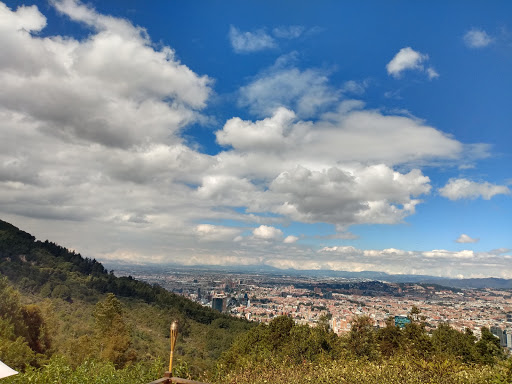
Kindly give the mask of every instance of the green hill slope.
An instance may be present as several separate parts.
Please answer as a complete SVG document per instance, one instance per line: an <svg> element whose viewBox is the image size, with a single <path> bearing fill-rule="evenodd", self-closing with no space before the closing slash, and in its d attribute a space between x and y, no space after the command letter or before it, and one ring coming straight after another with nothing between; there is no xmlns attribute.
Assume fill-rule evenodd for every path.
<svg viewBox="0 0 512 384"><path fill-rule="evenodd" d="M217 357L230 346L235 337L251 327L251 323L219 313L159 287L128 277L117 277L105 269L102 264L49 241L38 241L31 235L0 219L0 277L3 282L3 292L19 303L20 319L31 305L41 318L39 328L44 322L44 332L52 344L25 361L36 367L47 362L51 357L60 355L73 367L98 356L108 348L108 343L99 340L101 333L98 329L98 308L105 304L112 295L120 303L117 307L122 325L121 329L125 339L117 339L112 343L124 344L131 355L109 359L118 365L147 361L166 360L168 356L169 326L172 321L178 320L180 325L180 336L177 346L177 356L183 366L196 374L212 367ZM28 340L27 332L11 333L11 339ZM0 348L0 359L8 364L10 358L8 353ZM18 369L24 369L20 361L10 361ZM0 327L0 337L6 337L7 332ZM23 321L16 318L10 322L22 324ZM213 344L207 340L217 340Z"/></svg>

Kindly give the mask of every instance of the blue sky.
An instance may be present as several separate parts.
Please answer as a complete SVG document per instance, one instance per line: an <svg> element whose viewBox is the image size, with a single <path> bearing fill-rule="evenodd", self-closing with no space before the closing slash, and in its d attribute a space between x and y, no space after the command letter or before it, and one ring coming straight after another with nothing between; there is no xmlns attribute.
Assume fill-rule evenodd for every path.
<svg viewBox="0 0 512 384"><path fill-rule="evenodd" d="M136 1L57 1L0 2L0 83L0 217L44 239L50 239L103 261L223 265L269 265L277 268L363 270L462 277L494 276L512 278L511 197L512 39L510 2L344 2Z"/></svg>

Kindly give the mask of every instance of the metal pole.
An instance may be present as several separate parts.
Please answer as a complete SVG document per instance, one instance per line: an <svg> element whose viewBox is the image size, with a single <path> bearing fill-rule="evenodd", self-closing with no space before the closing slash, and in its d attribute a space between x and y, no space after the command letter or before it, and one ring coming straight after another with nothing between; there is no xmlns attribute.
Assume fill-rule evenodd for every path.
<svg viewBox="0 0 512 384"><path fill-rule="evenodd" d="M173 356L178 333L178 323L179 322L175 321L171 324L170 329L170 348L171 346L170 354L169 371L172 377L172 375Z"/></svg>

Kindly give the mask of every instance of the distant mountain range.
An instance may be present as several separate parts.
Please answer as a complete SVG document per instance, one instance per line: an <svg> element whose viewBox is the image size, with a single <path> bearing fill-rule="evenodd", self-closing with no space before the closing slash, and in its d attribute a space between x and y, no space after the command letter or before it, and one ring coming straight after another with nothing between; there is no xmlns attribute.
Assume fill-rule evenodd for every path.
<svg viewBox="0 0 512 384"><path fill-rule="evenodd" d="M39 268L50 266L54 268L58 265L81 273L94 275L100 282L101 290L105 292L107 285L110 291L123 295L127 293L125 287L119 288L120 284L137 286L136 290L128 289L132 295L139 289L146 290L139 286L140 282L136 283L128 279L115 279L109 275L105 266L110 270L119 268L127 269L127 264L106 261L102 264L93 259L84 258L80 255L48 241L36 241L35 237L6 222L0 220L0 272L15 281L24 277L36 286L46 279L52 280L54 276L42 276ZM485 278L456 279L424 275L396 275L373 271L351 272L345 271L280 269L266 265L256 266L210 266L204 265L188 266L168 265L150 265L146 266L132 265L133 269L137 269L161 273L164 268L217 271L221 273L256 273L293 276L303 276L315 278L336 278L352 280L373 280L394 283L427 283L462 289L479 289L483 288L506 289L512 289L512 279L504 279L491 277ZM24 262L20 262L19 255L23 255ZM184 300L175 296L173 300ZM38 282L35 275L43 280ZM31 259L29 263L25 262L27 258ZM55 282L49 285L59 285Z"/></svg>
<svg viewBox="0 0 512 384"><path fill-rule="evenodd" d="M260 266L220 266L198 265L194 266L172 265L173 269L177 268L181 268L185 270L202 270L223 272L226 273L258 273L275 275L298 276L302 276L318 278L327 277L354 280L374 280L395 283L423 283L440 285L453 288L466 289L480 289L484 288L505 289L512 289L512 279L506 279L490 277L486 278L479 278L457 279L426 275L396 275L383 272L371 271L352 272L346 271L320 270L308 270L280 269L273 267L264 265ZM171 265L132 266L136 269L153 270L157 271L170 266ZM126 263L120 264L110 262L104 262L105 265L115 270L117 266L127 267Z"/></svg>

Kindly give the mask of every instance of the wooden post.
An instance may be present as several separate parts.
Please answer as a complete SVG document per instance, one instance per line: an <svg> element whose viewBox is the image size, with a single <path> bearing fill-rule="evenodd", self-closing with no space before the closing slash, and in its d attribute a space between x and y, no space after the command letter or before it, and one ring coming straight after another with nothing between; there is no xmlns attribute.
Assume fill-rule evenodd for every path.
<svg viewBox="0 0 512 384"><path fill-rule="evenodd" d="M170 329L170 356L169 369L169 373L170 373L172 377L172 374L173 356L178 333L178 323L179 322L175 321L171 324Z"/></svg>
<svg viewBox="0 0 512 384"><path fill-rule="evenodd" d="M170 345L171 349L170 351L169 372L168 370L163 377L148 384L206 384L208 383L203 383L191 380L184 379L172 376L172 372L173 358L176 342L178 334L178 322L174 320L170 327Z"/></svg>

